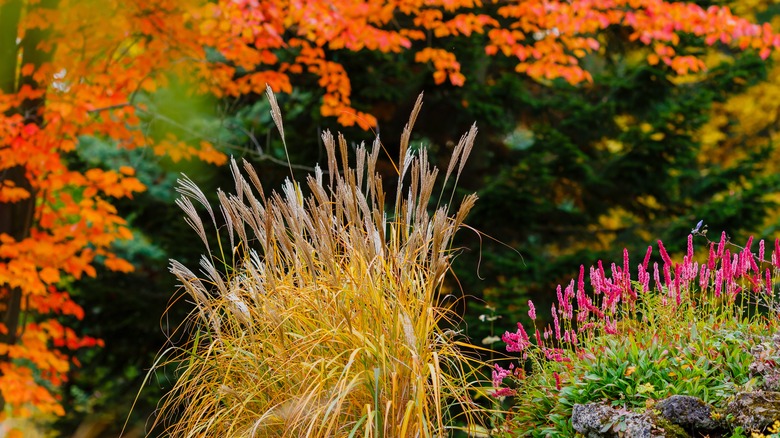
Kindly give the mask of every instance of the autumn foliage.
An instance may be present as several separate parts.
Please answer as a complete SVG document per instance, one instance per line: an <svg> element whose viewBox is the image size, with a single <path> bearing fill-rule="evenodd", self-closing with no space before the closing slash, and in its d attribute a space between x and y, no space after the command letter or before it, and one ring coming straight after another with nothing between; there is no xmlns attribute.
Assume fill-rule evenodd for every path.
<svg viewBox="0 0 780 438"><path fill-rule="evenodd" d="M704 9L692 3L651 0L603 0L484 2L470 0L324 1L222 0L208 3L191 0L104 1L62 0L0 0L0 287L2 319L0 323L0 393L17 416L30 413L29 407L56 414L63 413L56 392L73 363L65 351L102 344L100 340L80 336L58 321L61 314L83 319L84 312L63 289L62 282L96 275L96 264L127 273L134 267L111 251L116 240L133 238L127 221L119 215L112 200L132 197L145 189L130 166L73 171L71 159L83 136L102 138L121 148L148 148L155 154L176 160L197 159L219 165L226 161L218 146L203 139L151 138L140 127L153 113L139 96L152 94L175 78L189 81L193 93L229 98L262 93L268 83L275 91L287 93L314 78L322 96L320 112L346 126L373 127L377 122L373 115L354 109L349 73L334 55L365 50L389 53L412 52L416 62L431 66L434 83L460 86L467 80L451 47L461 38L481 37L486 54L515 59L517 72L542 82L560 78L574 85L588 83L592 76L579 64L584 57L605 51L600 32L612 26L624 26L629 39L648 46L647 63L665 65L681 74L702 70L704 61L678 47L681 35L693 35L706 44L726 44L735 48L755 50L765 59L780 40L767 26L753 24L718 6Z"/></svg>

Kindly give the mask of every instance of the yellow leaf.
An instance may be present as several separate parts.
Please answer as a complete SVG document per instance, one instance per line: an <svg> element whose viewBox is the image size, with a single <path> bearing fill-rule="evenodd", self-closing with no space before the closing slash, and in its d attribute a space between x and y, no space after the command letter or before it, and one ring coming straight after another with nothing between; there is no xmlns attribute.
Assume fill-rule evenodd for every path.
<svg viewBox="0 0 780 438"><path fill-rule="evenodd" d="M614 117L614 121L617 126L624 132L628 130L630 126L635 123L633 116L629 115L619 115Z"/></svg>
<svg viewBox="0 0 780 438"><path fill-rule="evenodd" d="M623 150L623 143L617 140L612 139L608 139L607 141L606 139L605 145L608 151L612 153L617 153Z"/></svg>
<svg viewBox="0 0 780 438"><path fill-rule="evenodd" d="M655 392L655 387L650 383L644 383L646 384L639 385L636 387L636 391L638 394L651 393Z"/></svg>

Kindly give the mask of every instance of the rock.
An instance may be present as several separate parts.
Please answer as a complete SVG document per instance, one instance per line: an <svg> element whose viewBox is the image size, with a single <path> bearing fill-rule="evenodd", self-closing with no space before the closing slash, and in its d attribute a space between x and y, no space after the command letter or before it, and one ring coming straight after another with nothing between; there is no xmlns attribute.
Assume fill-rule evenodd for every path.
<svg viewBox="0 0 780 438"><path fill-rule="evenodd" d="M586 405L578 404L574 404L572 412L572 423L574 430L584 435L588 438L596 438L602 436L600 432L605 425L609 424L614 414L614 409L602 404L597 404L591 403Z"/></svg>
<svg viewBox="0 0 780 438"><path fill-rule="evenodd" d="M771 425L776 419L780 418L780 392L768 391L756 391L752 392L745 392L737 394L734 401L728 404L726 411L727 416L730 416L732 423L736 426L740 426L747 430L762 430Z"/></svg>
<svg viewBox="0 0 780 438"><path fill-rule="evenodd" d="M592 403L585 405L575 404L572 413L572 424L574 429L588 438L659 438L684 437L688 435L677 426L671 425L665 428L659 427L652 413L640 414L621 409L611 407L604 403Z"/></svg>
<svg viewBox="0 0 780 438"><path fill-rule="evenodd" d="M751 376L760 376L762 380L761 388L768 391L776 391L780 390L780 367L777 366L780 359L780 352L778 349L778 343L780 336L776 333L772 338L771 342L767 341L755 345L751 348L750 352L754 359L749 366L749 371Z"/></svg>
<svg viewBox="0 0 780 438"><path fill-rule="evenodd" d="M678 425L688 431L713 430L719 427L717 421L713 420L711 415L712 411L712 407L697 397L682 395L673 395L666 399L662 400L655 404L654 409L658 411L662 417L674 424Z"/></svg>

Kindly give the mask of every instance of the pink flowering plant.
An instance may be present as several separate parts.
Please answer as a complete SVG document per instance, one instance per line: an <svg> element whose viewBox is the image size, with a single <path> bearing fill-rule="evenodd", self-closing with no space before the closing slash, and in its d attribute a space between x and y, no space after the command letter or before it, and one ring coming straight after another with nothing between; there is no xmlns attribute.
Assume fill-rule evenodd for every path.
<svg viewBox="0 0 780 438"><path fill-rule="evenodd" d="M656 248L649 247L640 262L632 265L628 250L623 251L622 263L606 266L601 261L588 269L581 265L577 279L557 288L549 325L539 324L534 303L528 300L528 315L535 324L527 328L518 322L516 330L506 332L502 337L508 352L519 359L506 368L496 364L493 370L493 397L510 406L498 431L508 436L576 436L570 423L573 404L606 401L614 406L641 412L660 400L675 394L696 396L716 407L740 390L762 387L764 377L777 375L776 370L757 371L750 366L754 361L750 349L778 331L778 305L775 284L780 273L780 240L776 240L772 249L760 240L756 254L752 236L743 247L731 244L723 232L718 242L707 241L705 232L696 228L689 236L682 260L674 261L660 240ZM694 252L694 236L706 241L705 251L698 254ZM657 250L659 262L651 262Z"/></svg>

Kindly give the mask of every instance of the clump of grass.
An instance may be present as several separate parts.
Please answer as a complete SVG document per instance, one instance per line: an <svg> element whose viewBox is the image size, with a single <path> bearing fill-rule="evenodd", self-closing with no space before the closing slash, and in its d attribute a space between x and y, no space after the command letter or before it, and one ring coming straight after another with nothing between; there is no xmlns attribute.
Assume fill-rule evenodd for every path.
<svg viewBox="0 0 780 438"><path fill-rule="evenodd" d="M377 139L370 151L361 145L356 151L356 167L350 167L346 140L326 132L322 137L328 156L327 173L317 168L303 186L288 179L279 193L265 194L257 173L244 161L245 177L234 160L230 163L235 182L235 194L218 193L226 236L218 248L211 248L193 200L205 206L210 220L217 226L217 215L197 186L185 177L178 189L183 196L178 202L209 251L200 262L200 275L177 261L171 261L171 271L179 279L198 309L192 316L189 345L174 350L169 362L179 362L179 377L172 391L162 400L159 420L171 436L299 436L429 437L449 434L453 428L474 423L470 383L479 364L465 355L460 347L467 346L447 327L457 323L457 316L440 293L453 256L452 239L478 197L467 195L453 215L432 197L438 170L429 166L425 148L413 155L409 146L411 130L422 103L419 99L400 142L399 176L393 209L385 210L386 194L376 167L381 145ZM473 126L456 147L444 179L459 177L477 131ZM281 118L270 93L276 125L281 130Z"/></svg>
<svg viewBox="0 0 780 438"><path fill-rule="evenodd" d="M605 268L601 261L589 270L589 287L586 287L586 269L581 265L578 279L556 290L557 302L552 307L552 325L527 330L519 323L516 331L504 333L503 339L509 351L520 355L520 364L506 369L496 365L493 374L496 397L510 397L513 405L502 428L510 436L574 436L571 417L573 404L606 401L615 406L642 411L662 399L676 394L696 396L718 407L739 391L762 388L764 375L753 371L751 348L780 330L775 282L780 271L780 241L776 241L774 251L766 251L764 241L759 242L758 255L752 251L752 237L744 247L731 244L723 233L719 242L708 242L707 252L697 258L694 253L693 237L704 233L693 230L682 262L674 262L660 241L657 246L663 263L649 266L653 249L649 247L643 261L631 267L628 252L624 250L623 263ZM534 304L529 301L529 315L536 320Z"/></svg>

